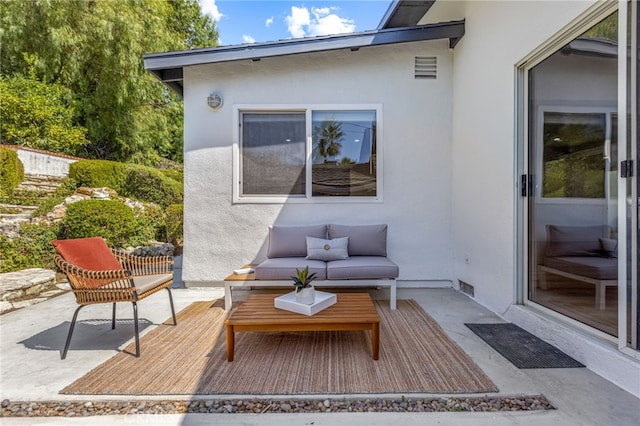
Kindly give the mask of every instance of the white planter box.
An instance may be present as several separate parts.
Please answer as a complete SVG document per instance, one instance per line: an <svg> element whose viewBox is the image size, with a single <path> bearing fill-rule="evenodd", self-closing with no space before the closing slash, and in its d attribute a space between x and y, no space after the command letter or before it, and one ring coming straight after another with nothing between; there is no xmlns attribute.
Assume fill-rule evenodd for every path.
<svg viewBox="0 0 640 426"><path fill-rule="evenodd" d="M313 315L329 307L337 302L336 294L329 293L316 290L315 293L315 303L311 304L312 305L301 304L296 301L295 291L278 297L274 299L274 306L277 308L309 316Z"/></svg>

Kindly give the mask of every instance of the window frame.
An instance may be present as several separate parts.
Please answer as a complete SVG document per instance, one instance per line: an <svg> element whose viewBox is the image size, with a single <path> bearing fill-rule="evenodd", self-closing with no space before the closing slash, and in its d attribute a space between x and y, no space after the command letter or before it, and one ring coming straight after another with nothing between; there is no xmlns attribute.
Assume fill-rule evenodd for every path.
<svg viewBox="0 0 640 426"><path fill-rule="evenodd" d="M232 180L232 204L324 204L339 203L343 204L364 203L383 203L383 187L382 183L383 171L383 145L382 104L236 104L233 108L233 119ZM312 196L312 172L313 162L312 155L313 131L312 116L314 111L364 111L362 110L375 111L376 117L376 196ZM241 153L242 139L242 113L300 113L305 113L305 136L306 144L305 195L243 195L242 190L242 157Z"/></svg>

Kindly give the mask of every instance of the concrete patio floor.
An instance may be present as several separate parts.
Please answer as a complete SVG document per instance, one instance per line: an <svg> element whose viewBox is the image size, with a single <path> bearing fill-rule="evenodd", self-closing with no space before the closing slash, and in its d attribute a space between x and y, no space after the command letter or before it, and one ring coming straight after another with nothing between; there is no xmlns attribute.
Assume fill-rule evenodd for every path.
<svg viewBox="0 0 640 426"><path fill-rule="evenodd" d="M172 425L238 424L247 425L381 425L402 423L406 426L429 424L486 425L640 425L640 400L585 368L519 370L464 326L464 322L498 322L500 318L465 295L452 289L398 289L398 297L415 299L473 359L500 389L499 396L532 395L542 394L558 409L533 412L468 413L460 412L434 413L392 413L215 414L101 416L78 418L1 418L0 423L5 425L70 424L86 425L137 424ZM76 305L72 294L68 293L44 302L0 316L0 400L21 401L61 401L132 400L130 396L117 397L64 395L58 393L61 389L111 357L132 340L134 331L130 323L122 324L113 331L107 326L101 335L89 335L90 327L77 326L66 361L60 359L70 320ZM142 335L170 317L166 292L161 292L139 303ZM223 289L173 289L176 311L182 310L194 301L223 297ZM92 319L110 322L111 307L106 304L82 308L78 321ZM118 306L118 319L132 319L132 311L130 303ZM160 398L141 395L138 399L189 399L167 395ZM432 398L440 395L429 394L421 395L410 394L409 398ZM366 395L367 399L392 395ZM385 297L374 290L373 297ZM196 399L214 399L210 395ZM140 352L143 358L145 349L143 344ZM223 399L235 399L224 394Z"/></svg>

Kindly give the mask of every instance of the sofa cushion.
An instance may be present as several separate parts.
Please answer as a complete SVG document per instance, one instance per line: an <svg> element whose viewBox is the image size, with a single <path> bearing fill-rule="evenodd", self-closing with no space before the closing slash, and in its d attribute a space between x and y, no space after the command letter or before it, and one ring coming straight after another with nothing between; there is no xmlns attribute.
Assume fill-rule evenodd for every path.
<svg viewBox="0 0 640 426"><path fill-rule="evenodd" d="M328 227L328 235L330 239L345 237L349 238L348 250L349 256L387 256L387 224L367 225L342 225L330 224Z"/></svg>
<svg viewBox="0 0 640 426"><path fill-rule="evenodd" d="M617 270L618 266L617 259L613 258L599 257L586 257L569 256L565 257L546 257L543 265L566 272L599 280L613 280L617 279Z"/></svg>
<svg viewBox="0 0 640 426"><path fill-rule="evenodd" d="M330 240L311 237L306 237L307 245L307 254L306 259L327 261L345 259L349 259L348 248L348 237L336 238Z"/></svg>
<svg viewBox="0 0 640 426"><path fill-rule="evenodd" d="M599 238L608 236L609 232L609 227L605 226L587 226L583 227L567 226L547 225L547 231L548 237L545 255L550 257L573 256L598 256L602 254Z"/></svg>
<svg viewBox="0 0 640 426"><path fill-rule="evenodd" d="M327 262L327 279L372 279L397 278L399 274L399 267L393 262L386 257L378 256L352 256L348 259L342 260L338 260Z"/></svg>
<svg viewBox="0 0 640 426"><path fill-rule="evenodd" d="M307 254L306 236L325 239L326 237L326 225L321 225L297 226L288 226L274 225L269 227L269 238L267 254L267 258L305 257Z"/></svg>
<svg viewBox="0 0 640 426"><path fill-rule="evenodd" d="M86 270L96 271L107 270L122 270L123 268L104 241L101 237L91 237L87 238L83 238L60 240L53 240L52 243L57 253L67 262Z"/></svg>
<svg viewBox="0 0 640 426"><path fill-rule="evenodd" d="M326 279L326 262L317 260L308 260L303 257L288 257L284 258L273 258L267 259L255 267L255 280L291 280L291 277L296 275L296 269L303 269L309 265L309 274L316 273L316 279L321 280Z"/></svg>
<svg viewBox="0 0 640 426"><path fill-rule="evenodd" d="M68 263L85 270L96 271L123 270L123 268L111 251L102 237L88 237L83 238L60 240L53 240L52 243L57 253ZM102 279L88 280L85 280L86 287L96 288L114 281L110 279L106 280Z"/></svg>

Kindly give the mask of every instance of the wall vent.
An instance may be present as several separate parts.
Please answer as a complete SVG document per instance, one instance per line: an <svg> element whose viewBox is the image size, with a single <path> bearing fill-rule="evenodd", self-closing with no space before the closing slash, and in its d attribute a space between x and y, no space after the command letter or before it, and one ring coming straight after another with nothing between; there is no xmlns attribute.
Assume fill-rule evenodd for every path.
<svg viewBox="0 0 640 426"><path fill-rule="evenodd" d="M437 78L437 57L415 57L415 78L420 78L433 79Z"/></svg>
<svg viewBox="0 0 640 426"><path fill-rule="evenodd" d="M461 280L459 280L460 290L464 293L470 295L472 298L474 295L474 287L471 285Z"/></svg>

